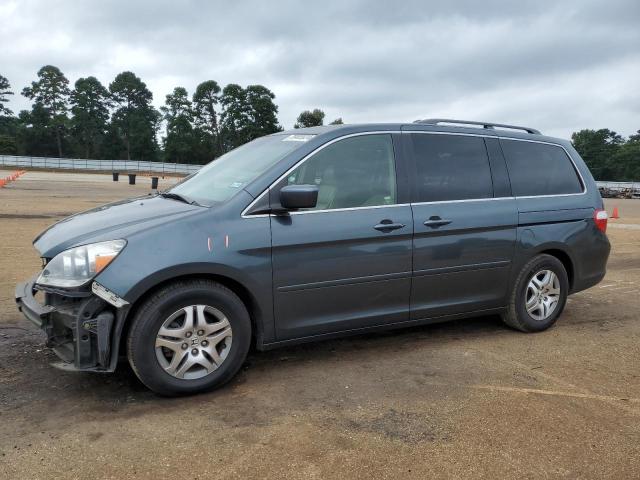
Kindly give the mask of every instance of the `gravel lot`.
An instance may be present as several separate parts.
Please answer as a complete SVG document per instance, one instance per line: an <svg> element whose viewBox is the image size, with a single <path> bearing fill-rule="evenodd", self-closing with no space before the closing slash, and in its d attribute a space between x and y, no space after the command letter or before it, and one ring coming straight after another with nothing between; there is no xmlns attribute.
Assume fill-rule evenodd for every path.
<svg viewBox="0 0 640 480"><path fill-rule="evenodd" d="M14 285L37 272L41 263L30 242L39 231L64 216L117 199L150 193L150 178L139 178L136 186L112 182L109 175L30 172L0 191L0 346L0 478L178 478L189 479L220 478L640 478L640 200L607 200L608 211L618 205L622 219L610 221L609 234L613 247L607 277L599 286L571 297L563 316L552 330L531 336L507 329L493 316L251 354L237 378L220 391L188 398L167 400L147 392L124 363L114 375L64 373L48 366L55 356L44 347L43 336L18 313L13 300Z"/></svg>

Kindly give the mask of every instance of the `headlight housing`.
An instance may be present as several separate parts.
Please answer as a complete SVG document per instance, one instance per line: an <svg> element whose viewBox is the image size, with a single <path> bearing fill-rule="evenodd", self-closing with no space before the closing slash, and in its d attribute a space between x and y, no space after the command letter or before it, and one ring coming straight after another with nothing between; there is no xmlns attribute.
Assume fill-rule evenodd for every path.
<svg viewBox="0 0 640 480"><path fill-rule="evenodd" d="M126 240L110 240L81 246L69 249L55 256L46 266L35 283L46 286L69 288L78 287L88 282L107 266L120 252L126 245Z"/></svg>

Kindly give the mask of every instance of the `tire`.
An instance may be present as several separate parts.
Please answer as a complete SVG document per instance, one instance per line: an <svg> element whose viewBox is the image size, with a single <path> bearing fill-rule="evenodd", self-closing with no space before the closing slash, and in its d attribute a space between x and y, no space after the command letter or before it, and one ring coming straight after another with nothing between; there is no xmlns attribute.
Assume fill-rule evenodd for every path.
<svg viewBox="0 0 640 480"><path fill-rule="evenodd" d="M509 299L507 310L502 316L503 321L509 326L523 332L539 332L547 329L553 325L561 314L565 306L569 288L568 275L562 262L552 255L540 254L529 260L519 273ZM548 306L554 304L553 300L544 300L556 297L549 292L556 292L554 286L539 288L542 280L558 286L559 291L555 305L552 309ZM542 272L553 272L557 279L557 285L551 274L547 276ZM535 310L528 311L527 306ZM532 280L536 274L536 281ZM530 285L531 281L535 285ZM545 318L544 313L548 314Z"/></svg>
<svg viewBox="0 0 640 480"><path fill-rule="evenodd" d="M245 305L235 293L217 282L202 279L198 280L176 281L154 293L141 305L134 316L127 340L127 353L130 365L137 376L149 389L161 395L170 396L194 394L219 387L231 379L241 367L247 355L251 341L251 321Z"/></svg>

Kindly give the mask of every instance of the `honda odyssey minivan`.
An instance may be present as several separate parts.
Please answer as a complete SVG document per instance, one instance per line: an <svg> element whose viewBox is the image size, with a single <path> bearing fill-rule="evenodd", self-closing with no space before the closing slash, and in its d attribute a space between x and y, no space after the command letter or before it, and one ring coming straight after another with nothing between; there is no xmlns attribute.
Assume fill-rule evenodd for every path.
<svg viewBox="0 0 640 480"><path fill-rule="evenodd" d="M301 129L261 137L222 156L163 193L114 203L66 218L41 233L33 243L43 260L43 270L15 290L19 310L46 333L49 345L61 358L60 366L69 370L111 372L124 354L143 384L163 395L189 394L218 386L235 376L252 345L259 350L343 335L436 322L463 317L500 314L508 326L527 333L548 329L561 315L568 295L595 285L603 278L610 249L606 235L607 217L600 194L589 171L570 142L542 135L533 128L478 122L433 119L407 124L343 125Z"/></svg>

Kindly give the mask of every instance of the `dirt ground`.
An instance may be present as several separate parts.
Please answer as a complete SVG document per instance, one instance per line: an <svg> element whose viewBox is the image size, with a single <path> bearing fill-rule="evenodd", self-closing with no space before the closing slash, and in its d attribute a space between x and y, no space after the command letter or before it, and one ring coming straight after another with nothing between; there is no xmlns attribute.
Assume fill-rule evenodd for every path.
<svg viewBox="0 0 640 480"><path fill-rule="evenodd" d="M116 199L150 193L150 178L139 178L136 186L112 182L109 176L29 172L0 192L0 479L240 478L640 478L640 201L607 200L608 212L617 205L622 219L610 221L609 234L613 247L607 278L595 288L572 296L556 327L540 334L526 335L505 328L497 317L480 318L252 354L235 380L219 391L183 399L160 399L146 390L123 363L113 375L64 373L48 365L56 357L45 348L42 335L18 314L13 301L14 285L38 271L40 262L30 240L45 227L64 216Z"/></svg>

